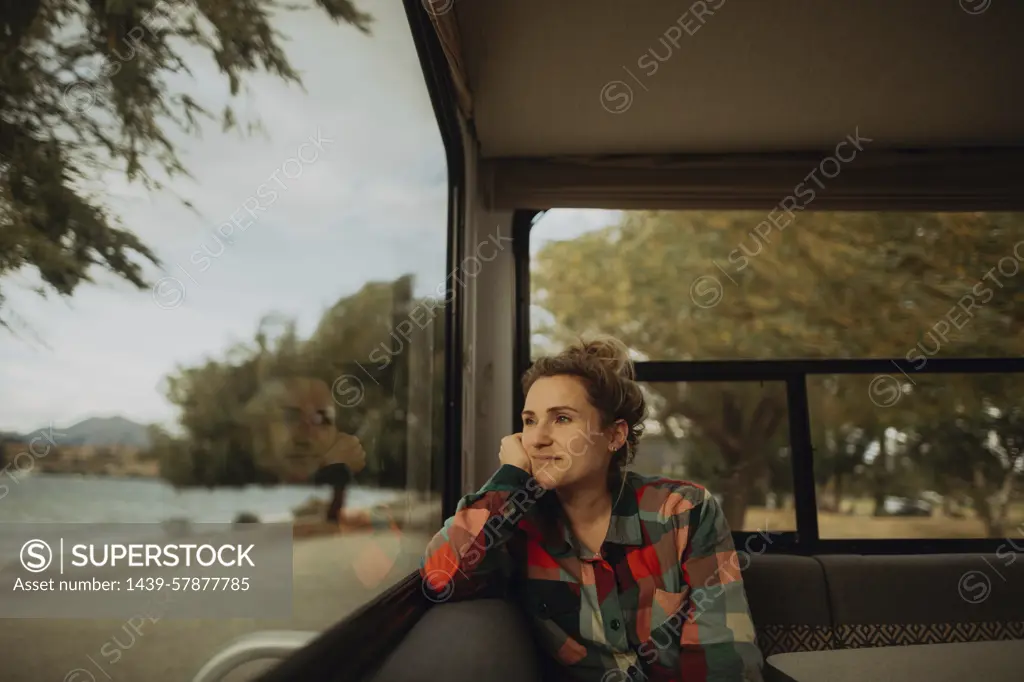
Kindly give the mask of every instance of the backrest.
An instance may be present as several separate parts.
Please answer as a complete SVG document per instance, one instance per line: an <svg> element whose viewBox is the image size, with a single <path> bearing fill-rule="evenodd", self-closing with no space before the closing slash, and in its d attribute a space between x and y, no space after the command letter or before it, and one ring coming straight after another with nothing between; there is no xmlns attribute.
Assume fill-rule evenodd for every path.
<svg viewBox="0 0 1024 682"><path fill-rule="evenodd" d="M740 563L746 592L755 628L758 645L765 657L778 653L825 650L836 647L824 573L821 564L812 557L789 555L755 554L741 554Z"/></svg>
<svg viewBox="0 0 1024 682"><path fill-rule="evenodd" d="M1012 639L1024 639L1024 554L1002 552L994 554L886 555L827 555L741 554L744 582L759 647L765 657L780 653L877 646ZM374 682L478 679L532 682L538 679L559 679L559 673L548 670L526 619L512 600L480 599L471 601L439 604L428 610L374 676Z"/></svg>
<svg viewBox="0 0 1024 682"><path fill-rule="evenodd" d="M467 601L436 604L427 611L383 663L372 678L374 682L433 682L437 680L459 681L464 680L504 682L538 682L544 671L540 655L524 616L512 602L501 599L476 599Z"/></svg>
<svg viewBox="0 0 1024 682"><path fill-rule="evenodd" d="M950 554L882 556L848 555L824 555L816 557L823 567L838 647L846 648L1007 639L1024 639L1024 555L1000 551L994 554Z"/></svg>

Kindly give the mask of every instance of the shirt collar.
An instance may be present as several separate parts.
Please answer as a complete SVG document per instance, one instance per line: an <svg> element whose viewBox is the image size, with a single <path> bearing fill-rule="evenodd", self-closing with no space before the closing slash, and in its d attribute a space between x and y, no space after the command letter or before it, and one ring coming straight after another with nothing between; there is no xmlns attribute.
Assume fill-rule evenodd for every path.
<svg viewBox="0 0 1024 682"><path fill-rule="evenodd" d="M628 546L641 546L643 539L636 490L630 473L624 471L622 475L613 475L608 483L613 497L613 507L608 531L604 542ZM545 499L551 499L550 518L555 518L555 523L543 542L544 548L554 557L582 556L583 550L566 520L556 495L545 495Z"/></svg>

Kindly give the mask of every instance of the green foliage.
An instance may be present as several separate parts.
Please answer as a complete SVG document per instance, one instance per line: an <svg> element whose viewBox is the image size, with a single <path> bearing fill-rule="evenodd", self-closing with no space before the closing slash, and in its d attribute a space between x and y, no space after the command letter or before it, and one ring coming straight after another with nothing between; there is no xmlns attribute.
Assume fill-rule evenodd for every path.
<svg viewBox="0 0 1024 682"><path fill-rule="evenodd" d="M183 55L201 53L212 59L228 80L232 96L237 95L245 76L261 70L300 86L301 80L282 50L281 37L272 27L275 13L301 8L278 0L5 0L0 11L0 277L27 268L37 270L42 282L37 293L70 296L81 283L92 281L92 266L101 267L143 289L143 263L158 263L157 257L110 211L99 192L88 190L107 172L121 173L151 189L163 188L165 178L187 173L168 134L172 129L197 134L200 120L215 118L188 94L168 90L167 77L191 74ZM351 0L316 0L315 6L336 23L346 23L368 34L372 17L358 11ZM225 129L238 123L230 105L222 114ZM0 326L10 324L0 315Z"/></svg>
<svg viewBox="0 0 1024 682"><path fill-rule="evenodd" d="M1024 297L1024 216L1012 214L842 213L805 212L781 227L767 224L765 213L746 211L710 212L627 212L617 224L543 247L532 266L532 300L547 321L532 330L555 346L573 341L580 334L603 332L616 335L647 360L885 357L909 358L919 370L929 357L1018 356ZM893 368L905 392L888 408L872 403L871 376L811 377L809 381L817 483L859 487L879 500L900 490L969 490L994 533L1024 461L1019 449L1009 447L1016 431L985 413L986 406L1005 410L1017 403L1022 391L1012 377L916 375L905 379ZM746 506L766 493L791 491L785 387L781 384L691 382L684 384L653 384L656 421L675 424L691 444L687 471L722 494L725 512L734 528L742 528ZM965 424L954 440L943 429L954 419ZM990 431L1009 455L994 456ZM886 437L887 429L903 434L903 444Z"/></svg>

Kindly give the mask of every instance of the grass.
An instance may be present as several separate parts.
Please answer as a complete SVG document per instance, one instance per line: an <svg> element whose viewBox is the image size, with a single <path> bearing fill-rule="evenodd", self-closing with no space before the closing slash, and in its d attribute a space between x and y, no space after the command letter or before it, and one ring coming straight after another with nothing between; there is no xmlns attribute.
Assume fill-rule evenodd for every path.
<svg viewBox="0 0 1024 682"><path fill-rule="evenodd" d="M931 517L874 517L869 514L874 504L869 500L859 500L854 503L855 515L819 512L819 533L823 539L902 539L985 538L984 524L976 518L947 518L938 513ZM380 524L372 524L365 510L347 510L340 523L326 523L319 517L296 519L294 538L318 537L323 535L344 534L381 530ZM764 507L749 507L742 530L792 531L797 528L793 509L768 509ZM1024 503L1011 506L1005 536L1012 538L1024 538ZM435 525L439 528L439 501L422 505L430 514L420 510L417 516L428 516L421 525L429 531ZM406 525L399 519L399 525Z"/></svg>
<svg viewBox="0 0 1024 682"><path fill-rule="evenodd" d="M955 518L945 517L939 512L930 517L875 517L861 513L865 507L859 502L854 506L858 514L852 515L818 512L819 536L824 539L897 539L983 538L987 535L983 522L976 518ZM795 511L791 509L769 509L762 507L748 507L742 530L792 531L796 529ZM1011 506L1005 531L1005 537L1024 537L1024 503Z"/></svg>

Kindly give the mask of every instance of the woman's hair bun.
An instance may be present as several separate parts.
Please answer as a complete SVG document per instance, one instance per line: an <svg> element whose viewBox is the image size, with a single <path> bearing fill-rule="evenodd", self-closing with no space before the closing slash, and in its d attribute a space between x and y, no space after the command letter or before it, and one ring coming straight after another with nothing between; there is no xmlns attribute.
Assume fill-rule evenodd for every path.
<svg viewBox="0 0 1024 682"><path fill-rule="evenodd" d="M615 373L624 378L635 379L635 369L627 346L620 340L609 335L598 335L585 340L581 339L567 349L568 353L589 356L597 359L608 365Z"/></svg>

